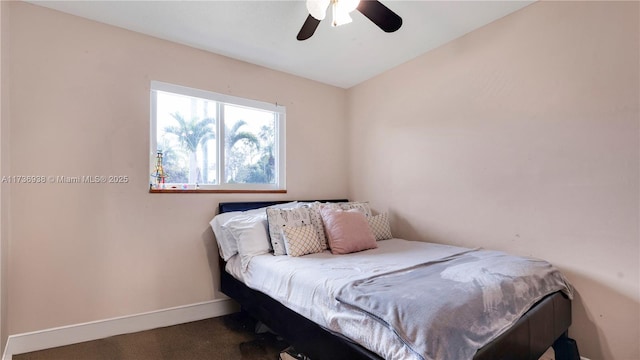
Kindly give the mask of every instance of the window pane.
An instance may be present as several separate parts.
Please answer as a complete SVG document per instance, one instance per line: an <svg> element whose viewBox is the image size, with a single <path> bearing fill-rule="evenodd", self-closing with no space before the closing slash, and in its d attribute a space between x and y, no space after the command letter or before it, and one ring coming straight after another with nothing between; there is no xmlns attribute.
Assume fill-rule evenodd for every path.
<svg viewBox="0 0 640 360"><path fill-rule="evenodd" d="M156 150L163 151L164 185L160 184L155 188L165 188L244 191L285 190L284 137L286 112L284 106L160 82L151 81L151 101L153 105L151 116L151 155L150 168L152 189L159 183Z"/></svg>
<svg viewBox="0 0 640 360"><path fill-rule="evenodd" d="M225 178L228 183L263 184L276 184L276 143L275 139L276 123L276 116L274 112L232 105L224 104L225 142Z"/></svg>
<svg viewBox="0 0 640 360"><path fill-rule="evenodd" d="M157 149L163 151L163 169L168 176L165 180L166 183L183 184L218 184L216 166L216 102L195 97L157 91L156 106Z"/></svg>

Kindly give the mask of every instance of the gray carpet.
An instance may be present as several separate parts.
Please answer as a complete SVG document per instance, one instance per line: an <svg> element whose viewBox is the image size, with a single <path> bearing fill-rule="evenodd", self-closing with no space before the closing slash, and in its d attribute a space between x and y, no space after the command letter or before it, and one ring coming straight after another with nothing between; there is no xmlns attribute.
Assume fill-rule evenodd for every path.
<svg viewBox="0 0 640 360"><path fill-rule="evenodd" d="M255 323L242 312L221 317L163 328L112 337L104 339L13 356L13 360L160 360L260 360L277 360L281 351L289 346L272 334L254 334Z"/></svg>

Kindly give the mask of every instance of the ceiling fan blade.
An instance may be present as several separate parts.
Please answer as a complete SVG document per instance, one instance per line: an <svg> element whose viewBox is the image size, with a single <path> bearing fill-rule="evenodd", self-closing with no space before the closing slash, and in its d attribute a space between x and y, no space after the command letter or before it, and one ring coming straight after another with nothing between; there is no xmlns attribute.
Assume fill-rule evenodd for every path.
<svg viewBox="0 0 640 360"><path fill-rule="evenodd" d="M402 18L383 4L376 0L364 0L359 3L357 8L361 13L385 32L393 32L399 29L402 24Z"/></svg>
<svg viewBox="0 0 640 360"><path fill-rule="evenodd" d="M300 31L297 36L297 40L301 40L299 41L305 40L311 37L314 33L320 22L321 21L317 19L310 15L309 14L303 25Z"/></svg>

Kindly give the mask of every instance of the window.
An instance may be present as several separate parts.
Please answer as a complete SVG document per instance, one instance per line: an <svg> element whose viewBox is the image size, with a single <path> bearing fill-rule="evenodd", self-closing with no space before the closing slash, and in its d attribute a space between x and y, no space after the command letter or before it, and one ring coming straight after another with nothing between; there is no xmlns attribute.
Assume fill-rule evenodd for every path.
<svg viewBox="0 0 640 360"><path fill-rule="evenodd" d="M256 191L285 190L284 142L285 136L285 107L277 105L164 83L151 81L151 154L150 163L152 188L160 190L172 189L181 190L207 190ZM165 175L158 180L158 155L161 151L162 157L162 169Z"/></svg>

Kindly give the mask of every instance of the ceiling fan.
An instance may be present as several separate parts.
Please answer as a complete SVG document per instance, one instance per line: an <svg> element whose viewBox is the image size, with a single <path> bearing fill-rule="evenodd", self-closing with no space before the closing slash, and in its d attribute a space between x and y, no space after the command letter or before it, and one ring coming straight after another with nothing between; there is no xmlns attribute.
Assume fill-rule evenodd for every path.
<svg viewBox="0 0 640 360"><path fill-rule="evenodd" d="M361 13L384 31L387 32L393 32L399 29L402 24L402 18L383 4L376 0L307 0L306 3L309 14L296 38L301 41L309 38L313 35L321 20L325 18L329 6L331 6L333 18L332 22L332 26L337 26L352 22L349 13L357 9Z"/></svg>

